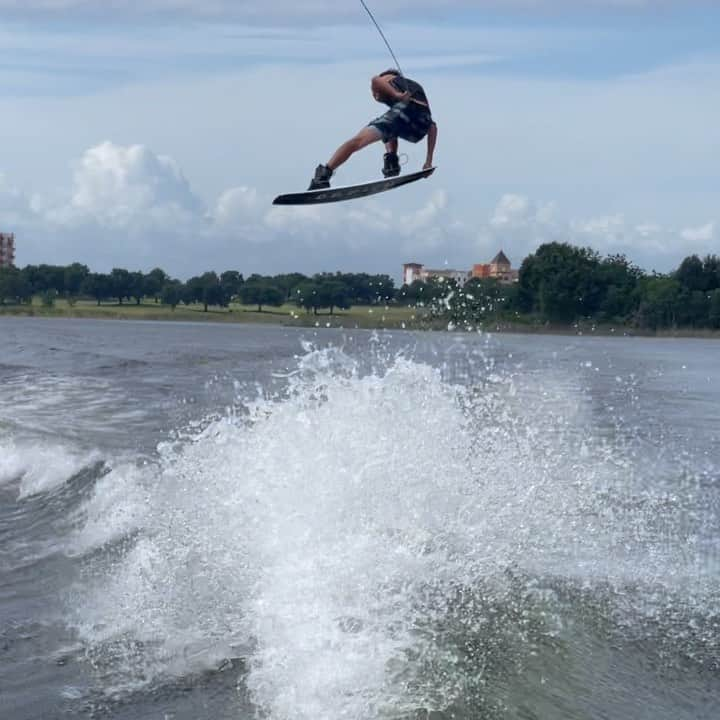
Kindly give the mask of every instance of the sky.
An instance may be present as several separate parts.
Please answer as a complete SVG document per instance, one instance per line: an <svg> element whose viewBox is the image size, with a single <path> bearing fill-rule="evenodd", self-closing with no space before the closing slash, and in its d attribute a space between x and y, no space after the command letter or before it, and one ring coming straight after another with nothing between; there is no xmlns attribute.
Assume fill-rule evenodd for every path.
<svg viewBox="0 0 720 720"><path fill-rule="evenodd" d="M384 110L369 95L370 77L394 63L358 0L17 0L0 0L0 231L16 233L17 264L83 262L99 273L118 267L148 271L158 265L180 279L209 270L260 273L343 271L387 272L399 279L402 262L466 269L503 249L516 266L542 243L557 240L592 247L603 255L622 253L646 271L670 272L688 254L720 253L720 1L666 0L386 0L369 1L406 74L425 86L439 130L433 177L366 200L305 208L272 208L273 196L305 189L317 163L326 162L337 146ZM333 178L337 186L378 178L384 149L378 143L352 158ZM400 143L410 171L422 167L425 143Z"/></svg>

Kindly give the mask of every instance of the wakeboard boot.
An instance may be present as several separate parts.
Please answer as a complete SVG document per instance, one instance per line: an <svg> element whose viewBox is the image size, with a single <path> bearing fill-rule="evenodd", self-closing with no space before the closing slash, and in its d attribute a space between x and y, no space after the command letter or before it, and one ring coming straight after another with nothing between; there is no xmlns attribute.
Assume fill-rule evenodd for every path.
<svg viewBox="0 0 720 720"><path fill-rule="evenodd" d="M384 177L386 178L399 176L401 170L398 154L393 152L384 153L384 165L382 171Z"/></svg>
<svg viewBox="0 0 720 720"><path fill-rule="evenodd" d="M330 179L334 172L326 165L321 164L317 166L313 179L312 179L308 188L309 191L330 188Z"/></svg>

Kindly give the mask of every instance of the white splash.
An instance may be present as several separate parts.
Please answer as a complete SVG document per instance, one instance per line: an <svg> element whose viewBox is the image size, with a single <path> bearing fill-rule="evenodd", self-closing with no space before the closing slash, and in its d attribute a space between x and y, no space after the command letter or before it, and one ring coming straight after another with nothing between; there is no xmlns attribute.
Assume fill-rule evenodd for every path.
<svg viewBox="0 0 720 720"><path fill-rule="evenodd" d="M19 498L23 499L30 496L51 491L61 486L85 468L99 461L101 456L95 451L89 452L53 444L40 440L33 442L18 442L11 439L0 442L0 486L13 482L19 483Z"/></svg>
<svg viewBox="0 0 720 720"><path fill-rule="evenodd" d="M218 665L224 658L243 656L248 672L243 679L264 715L275 720L337 718L357 720L445 707L461 692L462 678L457 671L426 678L428 664L443 654L426 628L441 625L453 598L464 588L503 586L506 569L603 573L611 552L604 526L613 518L596 512L592 499L626 477L627 465L608 447L595 443L586 425L582 397L556 391L547 377L533 396L511 376L504 377L479 363L467 365L477 379L464 388L444 382L440 370L402 359L390 360L383 371L364 374L340 351L326 350L302 357L283 397L259 400L186 440L161 447L158 476L122 474L118 487L108 475L86 506L86 537L112 537L139 528L138 539L107 567L98 564L77 602L77 628L91 652L115 663L116 688L129 687ZM438 659L452 668L451 656ZM482 616L474 629L482 633Z"/></svg>

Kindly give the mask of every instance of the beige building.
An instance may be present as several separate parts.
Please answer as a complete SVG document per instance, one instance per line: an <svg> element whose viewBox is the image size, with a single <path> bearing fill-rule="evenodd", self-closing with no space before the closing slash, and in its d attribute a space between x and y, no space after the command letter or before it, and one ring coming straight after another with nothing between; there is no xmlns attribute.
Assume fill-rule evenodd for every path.
<svg viewBox="0 0 720 720"><path fill-rule="evenodd" d="M453 280L463 286L470 276L468 271L449 269L429 269L418 263L408 263L403 265L403 284L409 285L418 280L426 283L429 279L440 279Z"/></svg>
<svg viewBox="0 0 720 720"><path fill-rule="evenodd" d="M7 267L13 267L15 259L15 238L14 234L0 233L0 268Z"/></svg>
<svg viewBox="0 0 720 720"><path fill-rule="evenodd" d="M424 265L417 263L407 263L403 265L403 284L410 286L415 280L423 280Z"/></svg>
<svg viewBox="0 0 720 720"><path fill-rule="evenodd" d="M455 280L458 284L463 285L471 278L488 278L495 279L504 284L510 284L518 281L518 270L512 268L510 261L501 249L489 263L475 264L471 271L466 271L447 269L428 269L419 263L408 263L403 265L403 284L409 285L418 280L424 282L432 278L442 278Z"/></svg>

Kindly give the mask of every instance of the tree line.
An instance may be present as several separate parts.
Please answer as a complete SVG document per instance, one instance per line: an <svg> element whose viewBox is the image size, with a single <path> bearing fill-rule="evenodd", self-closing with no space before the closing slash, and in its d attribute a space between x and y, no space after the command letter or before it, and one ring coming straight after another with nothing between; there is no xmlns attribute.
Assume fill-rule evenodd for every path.
<svg viewBox="0 0 720 720"><path fill-rule="evenodd" d="M525 320L563 325L584 321L653 330L676 328L720 329L720 257L712 254L702 258L696 255L687 256L675 271L665 274L644 272L622 255L601 256L593 249L554 242L542 245L524 260L519 270L519 282L510 286L503 286L492 280L471 280L459 291L449 295L446 288L423 288L425 294L436 295L431 299L439 311L458 323L476 323L480 321Z"/></svg>
<svg viewBox="0 0 720 720"><path fill-rule="evenodd" d="M109 273L94 273L78 262L67 266L29 265L21 269L0 268L0 303L28 303L35 295L50 306L58 296L72 304L79 299L92 299L98 302L156 302L176 308L179 304L225 307L234 301L263 308L291 304L316 314L321 310L347 309L355 305L396 304L424 308L433 316L468 325L500 321L527 321L565 325L582 320L655 330L679 327L720 329L720 258L715 255L686 257L675 271L665 274L644 272L622 255L601 256L593 249L555 242L544 244L522 262L518 282L508 286L491 279L471 279L462 286L450 280L437 278L396 288L390 275L359 273L321 273L310 276L299 273L265 276L254 274L246 278L239 271L207 272L184 281L174 279L158 267L147 273L116 268Z"/></svg>
<svg viewBox="0 0 720 720"><path fill-rule="evenodd" d="M395 296L395 283L388 275L360 273L319 273L312 276L294 273L265 276L254 274L246 278L239 271L231 270L220 273L210 271L183 281L172 278L160 267L145 273L116 267L109 273L93 273L86 265L74 263L68 266L46 265L28 265L23 268L0 268L0 304L21 304L30 302L38 296L45 305L53 305L57 298L62 298L72 305L79 299L92 299L99 305L105 302L140 304L144 301L164 304L174 309L179 305L202 305L205 312L210 307L228 307L231 302L257 306L259 312L265 307L277 307L290 303L316 314L322 309L347 309L354 305L369 305L391 302Z"/></svg>

